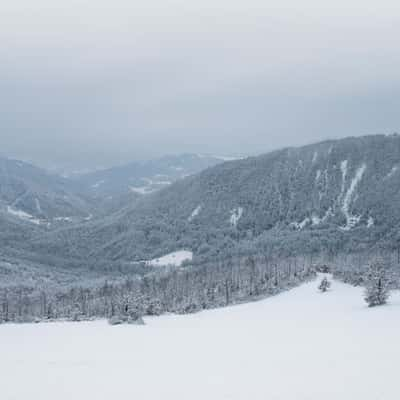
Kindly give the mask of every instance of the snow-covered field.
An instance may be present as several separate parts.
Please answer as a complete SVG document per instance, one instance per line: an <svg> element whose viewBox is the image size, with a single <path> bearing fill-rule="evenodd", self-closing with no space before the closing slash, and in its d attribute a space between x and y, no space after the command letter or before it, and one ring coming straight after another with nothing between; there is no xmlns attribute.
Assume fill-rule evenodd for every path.
<svg viewBox="0 0 400 400"><path fill-rule="evenodd" d="M363 302L360 290L334 281L331 291L324 294L318 293L316 281L271 298L258 302L184 316L164 316L156 318L146 318L146 326L110 326L104 321L84 323L61 323L30 325L0 325L0 399L5 400L71 400L103 399L240 400L396 400L400 398L399 374L400 356L400 295L394 294L389 305L369 310Z"/></svg>

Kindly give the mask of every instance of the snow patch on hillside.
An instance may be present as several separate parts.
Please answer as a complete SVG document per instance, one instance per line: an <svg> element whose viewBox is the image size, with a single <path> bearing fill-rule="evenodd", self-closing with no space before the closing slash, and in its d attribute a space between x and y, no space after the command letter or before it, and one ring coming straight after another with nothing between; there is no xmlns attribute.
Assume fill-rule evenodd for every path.
<svg viewBox="0 0 400 400"><path fill-rule="evenodd" d="M341 166L340 166L342 174L342 181L341 192L339 198L340 200L343 196L345 191L345 186L347 174L348 168L348 160L345 160L341 162Z"/></svg>
<svg viewBox="0 0 400 400"><path fill-rule="evenodd" d="M295 229L300 230L304 229L311 221L311 219L307 217L302 221L300 222L292 222L290 225L294 227Z"/></svg>
<svg viewBox="0 0 400 400"><path fill-rule="evenodd" d="M243 214L243 210L244 211L242 207L238 207L238 208L233 209L230 218L230 224L234 227L236 227Z"/></svg>
<svg viewBox="0 0 400 400"><path fill-rule="evenodd" d="M146 261L146 264L151 266L158 267L169 266L173 266L180 267L184 261L191 261L193 257L192 251L182 250L174 252L170 253L161 257Z"/></svg>
<svg viewBox="0 0 400 400"><path fill-rule="evenodd" d="M316 152L318 151L314 152L312 160L313 165L318 159L318 152Z"/></svg>
<svg viewBox="0 0 400 400"><path fill-rule="evenodd" d="M131 186L130 189L131 192L143 195L149 194L153 192L155 190L153 190L147 186L137 187L135 187Z"/></svg>
<svg viewBox="0 0 400 400"><path fill-rule="evenodd" d="M89 221L92 220L93 216L93 214L89 214L88 216L84 218L85 221Z"/></svg>
<svg viewBox="0 0 400 400"><path fill-rule="evenodd" d="M165 178L165 175L158 174L151 178L145 177L140 178L140 180L144 182L146 184L142 186L130 186L130 191L139 194L144 195L152 193L157 191L162 188L172 184L173 182L172 181Z"/></svg>
<svg viewBox="0 0 400 400"><path fill-rule="evenodd" d="M72 222L73 220L73 218L69 217L56 217L55 216L54 221L59 222Z"/></svg>
<svg viewBox="0 0 400 400"><path fill-rule="evenodd" d="M375 224L374 218L370 216L368 219L367 224L367 228L370 228L374 226Z"/></svg>
<svg viewBox="0 0 400 400"><path fill-rule="evenodd" d="M7 212L15 217L16 217L25 221L38 225L40 225L41 221L30 214L21 210L16 209L10 206L7 207Z"/></svg>
<svg viewBox="0 0 400 400"><path fill-rule="evenodd" d="M202 206L200 205L196 207L191 214L188 219L189 223L190 222L197 216L198 216L202 208Z"/></svg>
<svg viewBox="0 0 400 400"><path fill-rule="evenodd" d="M40 215L41 213L42 215L42 211L40 202L38 198L35 198L35 203L36 209Z"/></svg>
<svg viewBox="0 0 400 400"><path fill-rule="evenodd" d="M322 218L315 214L313 214L311 218L312 224L313 225L319 225L324 222L328 220L330 217L334 216L334 214L331 207L325 212L325 213L323 217Z"/></svg>
<svg viewBox="0 0 400 400"><path fill-rule="evenodd" d="M321 224L322 220L323 219L318 216L319 215L313 214L311 218L312 224L313 225L317 225Z"/></svg>
<svg viewBox="0 0 400 400"><path fill-rule="evenodd" d="M400 166L396 165L392 167L391 171L387 174L385 178L384 178L385 180L390 178L398 171L399 167Z"/></svg>
<svg viewBox="0 0 400 400"><path fill-rule="evenodd" d="M144 177L140 179L148 184L148 186L161 185L167 185L165 186L172 184L172 181L167 179L165 179L165 176L159 175L158 176L154 176L154 178L150 178Z"/></svg>
<svg viewBox="0 0 400 400"><path fill-rule="evenodd" d="M350 230L356 226L359 222L362 216L355 216L350 213L350 207L351 203L354 193L364 174L366 169L366 164L364 164L358 168L349 188L346 193L344 197L342 207L342 211L346 218L346 225L340 229L347 231Z"/></svg>
<svg viewBox="0 0 400 400"><path fill-rule="evenodd" d="M213 157L224 162L231 161L233 161L245 159L245 157L241 156L243 157L226 156L217 156L219 155Z"/></svg>

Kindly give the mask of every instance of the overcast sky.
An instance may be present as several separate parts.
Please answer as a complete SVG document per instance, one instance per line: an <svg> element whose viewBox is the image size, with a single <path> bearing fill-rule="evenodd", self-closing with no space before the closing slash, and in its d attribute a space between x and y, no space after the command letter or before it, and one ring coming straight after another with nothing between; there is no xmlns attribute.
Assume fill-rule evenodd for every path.
<svg viewBox="0 0 400 400"><path fill-rule="evenodd" d="M186 152L229 154L260 153L283 146L302 144L328 138L377 133L390 133L400 130L400 6L398 1L377 0L278 0L141 0L14 0L1 2L0 9L0 153L30 160L43 165L105 166L135 159L151 158L166 154Z"/></svg>

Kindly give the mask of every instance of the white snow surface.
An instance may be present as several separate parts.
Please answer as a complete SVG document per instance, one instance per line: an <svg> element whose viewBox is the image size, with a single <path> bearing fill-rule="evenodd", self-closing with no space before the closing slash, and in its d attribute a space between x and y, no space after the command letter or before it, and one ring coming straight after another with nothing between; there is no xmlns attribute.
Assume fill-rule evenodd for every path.
<svg viewBox="0 0 400 400"><path fill-rule="evenodd" d="M163 256L159 258L156 258L152 260L146 261L146 264L157 267L158 265L159 267L166 266L174 266L178 267L181 266L184 261L191 261L193 257L193 253L191 251L183 250L178 250L180 251L173 252Z"/></svg>
<svg viewBox="0 0 400 400"><path fill-rule="evenodd" d="M266 300L184 316L168 315L159 317L145 318L146 326L129 325L111 326L104 321L14 325L0 325L0 352L1 400L67 400L108 399L173 400L245 400L292 400L399 400L398 371L400 348L398 341L400 330L400 296L397 292L391 297L389 305L370 309L363 302L361 290L334 281L331 290L323 294L317 290L318 280Z"/></svg>

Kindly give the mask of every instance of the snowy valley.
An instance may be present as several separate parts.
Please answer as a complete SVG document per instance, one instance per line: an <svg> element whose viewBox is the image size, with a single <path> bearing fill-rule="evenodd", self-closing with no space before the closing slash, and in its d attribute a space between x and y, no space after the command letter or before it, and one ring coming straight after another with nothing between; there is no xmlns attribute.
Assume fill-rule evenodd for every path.
<svg viewBox="0 0 400 400"><path fill-rule="evenodd" d="M0 400L400 400L400 49L400 1L318 0L243 1L13 0L0 3Z"/></svg>

